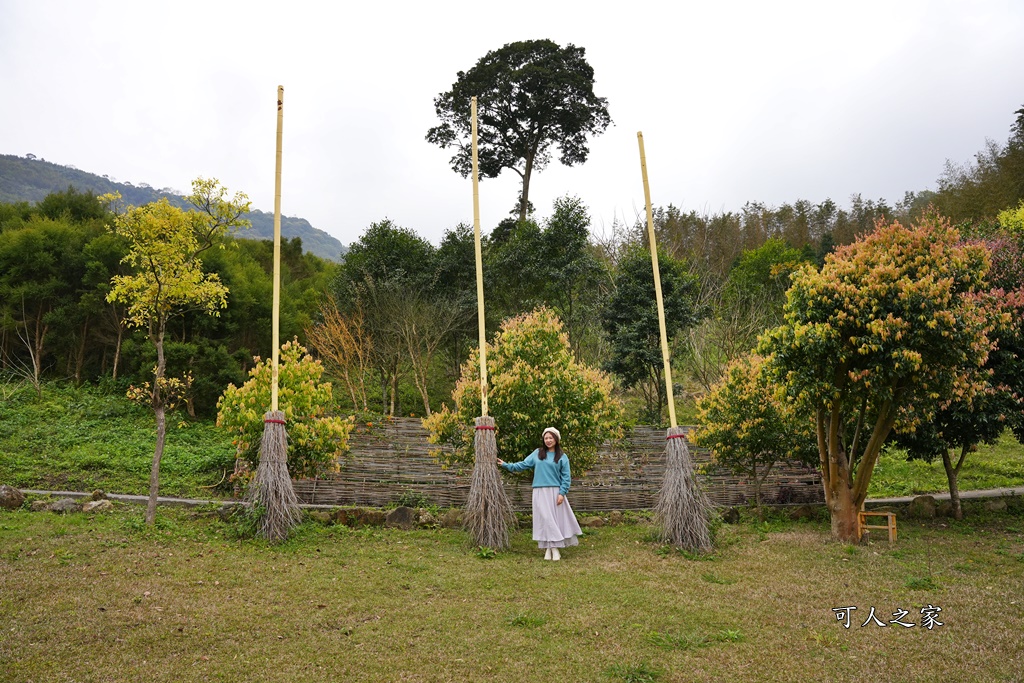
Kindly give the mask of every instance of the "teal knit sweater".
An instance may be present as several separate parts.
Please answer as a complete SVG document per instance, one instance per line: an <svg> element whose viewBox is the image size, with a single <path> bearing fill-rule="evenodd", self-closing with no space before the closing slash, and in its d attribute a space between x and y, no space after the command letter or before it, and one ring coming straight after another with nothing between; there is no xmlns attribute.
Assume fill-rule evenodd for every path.
<svg viewBox="0 0 1024 683"><path fill-rule="evenodd" d="M564 452L556 464L554 457L554 451L548 451L544 459L539 459L539 448L522 461L515 463L504 462L502 466L510 472L518 472L530 469L534 469L533 488L548 487L559 487L559 491L563 495L567 494L571 481L571 474L569 460Z"/></svg>

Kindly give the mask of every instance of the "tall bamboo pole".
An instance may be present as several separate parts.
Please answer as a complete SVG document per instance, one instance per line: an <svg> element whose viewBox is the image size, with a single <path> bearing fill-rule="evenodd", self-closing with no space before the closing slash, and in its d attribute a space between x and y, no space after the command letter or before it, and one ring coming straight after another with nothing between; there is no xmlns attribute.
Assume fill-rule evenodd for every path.
<svg viewBox="0 0 1024 683"><path fill-rule="evenodd" d="M655 504L655 519L660 529L659 535L662 540L691 551L704 552L711 550L712 543L708 522L710 503L697 481L692 461L686 441L686 430L677 426L672 385L671 370L656 240L646 163L643 135L637 132L644 188L649 243L651 254L658 313L666 390L671 425L666 434L666 464L664 476Z"/></svg>
<svg viewBox="0 0 1024 683"><path fill-rule="evenodd" d="M653 219L653 211L651 202L643 137L642 132L637 133L640 154L645 200L649 243L651 252L660 331L660 336L666 387L666 395L668 404L671 428L677 427L672 381L670 360L659 266Z"/></svg>
<svg viewBox="0 0 1024 683"><path fill-rule="evenodd" d="M481 416L488 417L486 350L486 341L484 307L484 295L479 200L477 120L477 99L474 95L471 100L472 175L473 189L473 211L478 311L478 327L480 366L481 400L482 409Z"/></svg>
<svg viewBox="0 0 1024 683"><path fill-rule="evenodd" d="M276 153L274 216L274 263L273 288L272 331L272 374L271 397L271 411L278 411L279 357L280 297L280 254L281 232L281 189L282 155L283 107L283 86L278 85L277 106Z"/></svg>
<svg viewBox="0 0 1024 683"><path fill-rule="evenodd" d="M472 97L471 102L471 122L474 232L477 288L481 395L481 415L475 419L474 446L474 466L465 510L464 523L475 545L501 550L510 546L509 527L514 519L514 512L503 488L497 464L496 424L493 418L488 415L485 322L478 180L477 111L477 97Z"/></svg>
<svg viewBox="0 0 1024 683"><path fill-rule="evenodd" d="M279 362L280 254L280 219L283 111L283 86L278 86L277 107L274 236L274 264L273 283L271 409L264 415L264 431L260 446L259 464L254 479L247 492L246 498L258 515L258 533L269 540L280 541L287 537L290 529L302 519L287 465L287 438L285 414L278 406Z"/></svg>

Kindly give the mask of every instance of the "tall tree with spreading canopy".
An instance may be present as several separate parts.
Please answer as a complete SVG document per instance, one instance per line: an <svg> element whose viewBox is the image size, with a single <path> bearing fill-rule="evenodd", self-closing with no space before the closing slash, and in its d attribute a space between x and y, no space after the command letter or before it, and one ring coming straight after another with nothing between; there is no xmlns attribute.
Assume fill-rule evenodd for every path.
<svg viewBox="0 0 1024 683"><path fill-rule="evenodd" d="M814 418L825 499L831 513L833 535L841 541L858 540L857 513L865 499L879 450L895 426L909 426L929 419L940 399L966 399L980 390L979 373L993 345L989 335L993 323L986 309L977 306L976 295L983 290L989 263L987 251L981 246L961 244L959 233L944 219L929 213L913 227L879 224L874 232L828 256L820 271L807 267L794 273L784 312L786 322L763 336L758 348L790 394Z"/></svg>
<svg viewBox="0 0 1024 683"><path fill-rule="evenodd" d="M543 169L551 159L553 146L558 148L560 161L568 167L585 162L589 154L587 137L603 133L611 122L607 109L607 100L594 94L594 71L585 58L585 49L571 44L562 47L550 40L531 40L510 43L484 55L470 71L459 72L451 90L439 94L433 102L441 123L428 131L426 140L443 148L456 147L456 152L451 161L452 168L466 178L471 171L470 127L470 101L475 95L478 101L479 175L485 178L496 178L504 169L511 169L523 179L519 202L519 221L526 220L532 171Z"/></svg>
<svg viewBox="0 0 1024 683"><path fill-rule="evenodd" d="M115 216L113 230L127 241L128 251L123 261L132 268L131 274L114 276L107 300L121 302L127 307L126 321L129 325L145 329L157 352L152 383L133 393L139 398L145 397L154 411L157 425L157 437L151 471L146 523L154 524L159 485L159 471L166 435L166 410L180 392L181 382L166 376L166 359L164 345L168 322L173 315L194 309L216 316L226 305L227 289L216 274L204 273L200 256L233 228L249 225L241 216L251 207L245 194L237 193L231 200L226 197L227 191L216 180L199 178L193 182L193 193L186 198L196 210L186 212L172 205L165 199L139 207L132 207Z"/></svg>

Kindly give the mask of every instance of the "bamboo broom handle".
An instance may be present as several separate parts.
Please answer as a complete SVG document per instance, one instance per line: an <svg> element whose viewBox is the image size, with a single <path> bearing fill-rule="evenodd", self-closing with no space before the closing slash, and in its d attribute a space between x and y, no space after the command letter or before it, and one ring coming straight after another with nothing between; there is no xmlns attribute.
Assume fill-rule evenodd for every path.
<svg viewBox="0 0 1024 683"><path fill-rule="evenodd" d="M474 95L471 100L472 175L473 189L473 211L478 312L478 329L480 356L481 414L485 418L488 414L485 322L484 311L484 295L481 240L479 201L477 124L477 99Z"/></svg>
<svg viewBox="0 0 1024 683"><path fill-rule="evenodd" d="M272 373L271 396L271 411L278 411L279 359L280 285L281 203L282 136L283 122L283 86L278 86L277 98L276 158L275 181L274 216L274 266L273 289L272 330Z"/></svg>
<svg viewBox="0 0 1024 683"><path fill-rule="evenodd" d="M645 199L648 234L651 254L659 321L660 336L666 387L666 395L669 409L670 425L673 429L677 426L672 385L671 370L662 292L655 234L653 222L653 213L650 195L643 136L641 132L637 132L638 139Z"/></svg>

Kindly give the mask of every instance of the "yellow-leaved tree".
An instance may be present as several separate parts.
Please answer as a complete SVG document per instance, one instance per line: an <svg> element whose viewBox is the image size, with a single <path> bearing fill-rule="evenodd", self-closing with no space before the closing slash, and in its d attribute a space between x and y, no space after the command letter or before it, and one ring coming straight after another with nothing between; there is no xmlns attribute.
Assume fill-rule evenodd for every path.
<svg viewBox="0 0 1024 683"><path fill-rule="evenodd" d="M153 370L153 381L129 391L129 395L146 400L155 412L157 428L155 450L151 468L146 524L154 524L159 485L159 469L166 437L166 411L173 400L180 382L166 376L164 342L168 321L172 316L196 310L216 317L226 305L228 291L217 275L204 273L200 255L235 227L247 227L250 223L242 217L251 207L245 194L237 193L230 199L218 180L198 178L192 183L192 194L186 197L193 210L186 211L173 205L165 198L139 207L130 207L116 214L111 230L126 240L129 249L123 260L131 269L131 274L112 277L108 301L122 303L126 306L125 324L145 329L157 352L157 363ZM121 198L117 195L107 195L102 198L113 205Z"/></svg>

